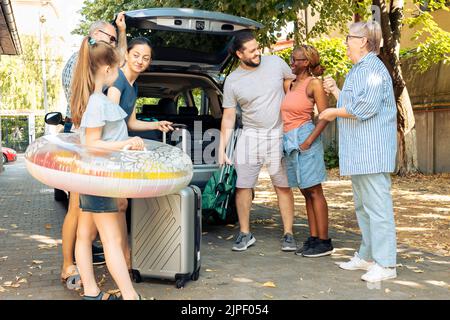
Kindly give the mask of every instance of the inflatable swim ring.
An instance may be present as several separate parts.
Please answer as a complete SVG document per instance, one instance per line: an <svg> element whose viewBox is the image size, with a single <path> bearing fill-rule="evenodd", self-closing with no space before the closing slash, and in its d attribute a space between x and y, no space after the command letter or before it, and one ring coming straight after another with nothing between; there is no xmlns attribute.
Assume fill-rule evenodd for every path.
<svg viewBox="0 0 450 320"><path fill-rule="evenodd" d="M25 158L28 171L36 179L45 184L58 189L92 195L120 198L140 198L160 196L175 193L189 184L193 175L193 168L191 158L179 148L155 141L144 140L147 151L133 151L129 150L115 151L88 147L80 145L80 138L78 133L62 133L56 136L48 135L35 140L26 150Z"/></svg>

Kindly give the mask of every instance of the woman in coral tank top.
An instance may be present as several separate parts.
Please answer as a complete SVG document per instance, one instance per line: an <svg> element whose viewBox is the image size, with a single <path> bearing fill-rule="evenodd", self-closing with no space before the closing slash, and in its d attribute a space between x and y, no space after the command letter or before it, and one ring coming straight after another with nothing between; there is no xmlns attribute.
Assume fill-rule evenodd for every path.
<svg viewBox="0 0 450 320"><path fill-rule="evenodd" d="M295 253L307 257L317 257L329 255L334 251L331 240L328 236L328 209L326 200L323 194L321 183L326 180L326 172L323 147L320 135L329 122L320 120L315 126L313 120L314 105L316 105L319 113L328 108L328 99L322 85L322 80L316 77L322 75L324 69L320 64L320 58L316 49L312 46L304 45L293 50L290 63L292 71L297 78L285 87L286 95L281 107L281 113L283 121L283 144L289 184L290 187L298 187L305 198L308 221L310 229L310 235L301 247Z"/></svg>

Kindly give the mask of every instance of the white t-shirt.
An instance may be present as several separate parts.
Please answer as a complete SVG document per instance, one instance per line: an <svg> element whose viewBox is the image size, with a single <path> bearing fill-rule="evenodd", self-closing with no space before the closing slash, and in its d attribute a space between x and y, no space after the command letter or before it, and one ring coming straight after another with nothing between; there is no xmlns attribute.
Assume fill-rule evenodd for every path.
<svg viewBox="0 0 450 320"><path fill-rule="evenodd" d="M247 70L239 67L228 76L224 85L224 89L223 108L234 108L239 104L242 114L242 121L245 133L253 133L260 137L265 136L278 137L282 135L282 122L280 112L280 107L285 94L284 93L283 84L285 79L294 79L295 77L290 68L283 59L277 56L262 56L260 65L252 70Z"/></svg>

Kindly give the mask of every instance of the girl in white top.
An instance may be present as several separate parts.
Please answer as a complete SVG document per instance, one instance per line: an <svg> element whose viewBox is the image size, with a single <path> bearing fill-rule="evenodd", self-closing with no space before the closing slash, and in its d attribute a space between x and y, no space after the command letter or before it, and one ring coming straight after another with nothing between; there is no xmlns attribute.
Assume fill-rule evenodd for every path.
<svg viewBox="0 0 450 320"><path fill-rule="evenodd" d="M129 138L125 121L126 114L121 107L108 99L102 92L103 88L111 85L117 79L119 58L115 48L105 42L86 37L82 43L72 83L71 109L72 119L75 126L80 128L81 142L87 146L115 150L119 150L127 146L135 150L143 150L144 144L141 138L137 137ZM77 264L83 285L85 300L113 300L119 298L101 291L97 285L92 264L92 242L95 238L98 229L103 246L107 267L120 290L123 298L129 300L142 298L134 289L128 271L125 256L121 245L123 236L121 231L122 227L117 211L117 199L111 198L80 194L80 207L82 211L79 217L75 253Z"/></svg>

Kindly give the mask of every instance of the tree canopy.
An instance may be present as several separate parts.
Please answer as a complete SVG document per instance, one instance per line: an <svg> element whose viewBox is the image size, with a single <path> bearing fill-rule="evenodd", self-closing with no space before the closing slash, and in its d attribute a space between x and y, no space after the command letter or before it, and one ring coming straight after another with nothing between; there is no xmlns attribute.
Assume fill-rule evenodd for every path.
<svg viewBox="0 0 450 320"><path fill-rule="evenodd" d="M0 105L3 110L33 110L44 109L43 102L43 87L41 59L39 53L39 43L35 37L29 36L22 36L23 54L19 56L6 56L1 58L0 65L0 86L2 90L0 97ZM62 57L56 57L49 46L46 46L47 68L47 86L48 102L49 106L53 106L58 97L61 88L60 81L60 76L62 61Z"/></svg>
<svg viewBox="0 0 450 320"><path fill-rule="evenodd" d="M329 34L332 30L346 31L348 23L352 20L353 15L357 14L363 18L368 16L373 1L369 0L267 0L263 1L245 0L219 0L215 1L195 0L85 0L81 12L83 19L79 26L74 32L80 34L85 34L91 23L100 19L111 21L118 12L145 8L160 7L184 7L223 12L252 19L264 24L265 28L259 31L259 40L263 45L268 46L276 41L276 34L290 23L294 23L294 31L287 36L296 40L297 45L310 39ZM418 26L418 30L413 38L426 37L416 48L408 52L419 57L419 65L421 70L427 69L429 65L441 61L448 62L450 53L450 34L437 25L430 12L440 9L449 11L445 0L410 0L415 8L411 18L405 19L401 22L411 27ZM307 34L305 20L299 18L299 14L308 7L312 16L320 15L320 19Z"/></svg>

